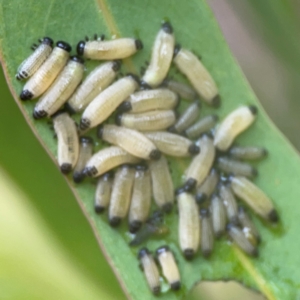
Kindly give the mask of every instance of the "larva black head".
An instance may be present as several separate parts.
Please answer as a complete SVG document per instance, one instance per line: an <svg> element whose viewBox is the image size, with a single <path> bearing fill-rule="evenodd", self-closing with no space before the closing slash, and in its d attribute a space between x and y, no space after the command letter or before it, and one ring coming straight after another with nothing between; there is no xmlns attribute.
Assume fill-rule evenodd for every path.
<svg viewBox="0 0 300 300"><path fill-rule="evenodd" d="M190 145L188 149L188 151L191 155L195 155L199 153L200 151L200 147L193 143L193 144Z"/></svg>
<svg viewBox="0 0 300 300"><path fill-rule="evenodd" d="M151 151L149 157L151 159L156 160L160 159L161 155L161 152L157 149L155 149Z"/></svg>
<svg viewBox="0 0 300 300"><path fill-rule="evenodd" d="M268 155L268 150L264 148L262 150L262 156L264 157Z"/></svg>
<svg viewBox="0 0 300 300"><path fill-rule="evenodd" d="M180 44L176 44L174 49L173 60L175 58L181 49L181 45Z"/></svg>
<svg viewBox="0 0 300 300"><path fill-rule="evenodd" d="M72 165L69 163L63 163L60 167L60 169L63 174L67 174L71 172L72 168Z"/></svg>
<svg viewBox="0 0 300 300"><path fill-rule="evenodd" d="M83 144L93 144L93 139L90 137L86 136L82 136L81 138L80 136L80 143Z"/></svg>
<svg viewBox="0 0 300 300"><path fill-rule="evenodd" d="M31 100L33 97L34 96L33 93L28 90L22 90L21 94L20 95L20 99L24 101L29 100Z"/></svg>
<svg viewBox="0 0 300 300"><path fill-rule="evenodd" d="M46 111L43 110L39 111L35 109L34 108L33 114L33 118L37 120L42 118L46 116L47 116L47 115Z"/></svg>
<svg viewBox="0 0 300 300"><path fill-rule="evenodd" d="M147 221L148 223L157 224L162 223L163 221L163 213L161 211L157 210L153 212L151 216Z"/></svg>
<svg viewBox="0 0 300 300"><path fill-rule="evenodd" d="M219 108L221 104L221 99L219 95L216 95L211 101L211 106L213 106L215 108Z"/></svg>
<svg viewBox="0 0 300 300"><path fill-rule="evenodd" d="M142 50L143 48L143 44L141 40L140 39L136 39L135 41L135 45L137 50Z"/></svg>
<svg viewBox="0 0 300 300"><path fill-rule="evenodd" d="M129 229L130 233L135 233L141 228L142 224L142 222L140 221L134 220L136 221L132 221L129 225Z"/></svg>
<svg viewBox="0 0 300 300"><path fill-rule="evenodd" d="M200 214L202 218L209 217L210 213L208 209L203 208L200 210Z"/></svg>
<svg viewBox="0 0 300 300"><path fill-rule="evenodd" d="M165 245L160 247L156 250L156 255L158 256L163 253L170 251L170 250L169 246Z"/></svg>
<svg viewBox="0 0 300 300"><path fill-rule="evenodd" d="M71 45L63 41L59 41L56 43L56 47L60 48L68 52L71 52L72 48L73 47L69 46Z"/></svg>
<svg viewBox="0 0 300 300"><path fill-rule="evenodd" d="M78 56L71 56L71 58L70 59L75 62L82 64L84 64L84 59L83 59Z"/></svg>
<svg viewBox="0 0 300 300"><path fill-rule="evenodd" d="M80 121L80 123L79 127L81 130L85 130L89 128L91 124L90 120L86 119L87 118L82 118Z"/></svg>
<svg viewBox="0 0 300 300"><path fill-rule="evenodd" d="M184 257L188 260L192 260L194 257L195 252L194 251L193 249L185 249L183 252Z"/></svg>
<svg viewBox="0 0 300 300"><path fill-rule="evenodd" d="M113 177L113 172L111 171L108 172L102 175L103 179L106 180L107 180Z"/></svg>
<svg viewBox="0 0 300 300"><path fill-rule="evenodd" d="M177 131L174 125L172 126L170 126L167 130L168 132L173 133L177 133Z"/></svg>
<svg viewBox="0 0 300 300"><path fill-rule="evenodd" d="M160 286L156 286L152 288L152 292L154 295L158 295L159 294L161 290Z"/></svg>
<svg viewBox="0 0 300 300"><path fill-rule="evenodd" d="M170 286L172 290L176 290L175 291L180 289L181 287L181 282L179 281L178 281L171 283L171 285Z"/></svg>
<svg viewBox="0 0 300 300"><path fill-rule="evenodd" d="M52 47L53 45L53 40L52 39L48 37L44 37L41 41L41 43L48 45Z"/></svg>
<svg viewBox="0 0 300 300"><path fill-rule="evenodd" d="M171 202L167 202L169 203L164 204L162 207L163 212L167 213L167 214L171 212L173 208L173 203Z"/></svg>
<svg viewBox="0 0 300 300"><path fill-rule="evenodd" d="M148 166L145 164L139 164L135 166L135 169L138 171L144 171L148 170Z"/></svg>
<svg viewBox="0 0 300 300"><path fill-rule="evenodd" d="M193 190L196 186L197 182L195 179L191 178L190 178L185 182L184 187L185 191L189 191Z"/></svg>
<svg viewBox="0 0 300 300"><path fill-rule="evenodd" d="M173 33L173 29L171 24L169 22L165 22L161 25L163 26L161 27L163 31L169 34L172 34Z"/></svg>
<svg viewBox="0 0 300 300"><path fill-rule="evenodd" d="M273 223L277 223L279 221L279 217L277 212L274 208L273 211L272 209L268 215L268 219Z"/></svg>
<svg viewBox="0 0 300 300"><path fill-rule="evenodd" d="M121 64L122 63L121 60L116 60L112 62L112 67L113 71L117 72L118 71L120 70Z"/></svg>
<svg viewBox="0 0 300 300"><path fill-rule="evenodd" d="M248 106L249 109L253 115L256 115L258 111L257 107L253 105Z"/></svg>
<svg viewBox="0 0 300 300"><path fill-rule="evenodd" d="M181 194L182 193L186 192L185 188L183 187L185 186L181 187L180 187L175 190L175 195L177 196Z"/></svg>
<svg viewBox="0 0 300 300"><path fill-rule="evenodd" d="M118 111L121 112L127 112L132 110L132 106L130 102L129 101L125 101L118 107Z"/></svg>
<svg viewBox="0 0 300 300"><path fill-rule="evenodd" d="M140 82L140 86L141 90L148 90L153 88L146 82L147 81L142 80Z"/></svg>
<svg viewBox="0 0 300 300"><path fill-rule="evenodd" d="M109 223L112 227L116 227L120 225L121 221L121 218L116 216L114 217L113 217L109 219Z"/></svg>
<svg viewBox="0 0 300 300"><path fill-rule="evenodd" d="M96 205L95 204L94 209L97 214L100 214L104 212L105 211L105 207Z"/></svg>
<svg viewBox="0 0 300 300"><path fill-rule="evenodd" d="M140 86L140 80L138 76L132 73L127 73L126 76L130 77L135 80L138 85Z"/></svg>
<svg viewBox="0 0 300 300"><path fill-rule="evenodd" d="M59 110L55 113L51 115L52 120L53 119L62 114L66 113L68 112L64 109L61 109Z"/></svg>
<svg viewBox="0 0 300 300"><path fill-rule="evenodd" d="M97 129L97 137L100 139L102 139L103 133L103 125L99 125Z"/></svg>
<svg viewBox="0 0 300 300"><path fill-rule="evenodd" d="M83 181L85 177L85 175L81 172L74 172L73 175L73 180L75 183L79 183Z"/></svg>
<svg viewBox="0 0 300 300"><path fill-rule="evenodd" d="M96 176L98 172L96 168L94 166L92 167L87 167L81 172L86 176L87 176L91 177Z"/></svg>
<svg viewBox="0 0 300 300"><path fill-rule="evenodd" d="M139 250L138 255L138 259L142 259L141 258L150 254L150 252L147 248L143 248Z"/></svg>
<svg viewBox="0 0 300 300"><path fill-rule="evenodd" d="M76 112L72 106L67 102L64 104L64 109L72 115L76 113Z"/></svg>
<svg viewBox="0 0 300 300"><path fill-rule="evenodd" d="M115 119L115 123L119 126L120 126L122 122L122 118L123 114L122 113L118 113L117 115L116 113Z"/></svg>
<svg viewBox="0 0 300 300"><path fill-rule="evenodd" d="M84 54L85 43L86 45L85 41L79 41L79 43L77 45L76 50L78 55L81 56Z"/></svg>
<svg viewBox="0 0 300 300"><path fill-rule="evenodd" d="M206 193L197 193L195 197L195 199L197 203L198 204L200 205L204 203L207 199L208 198Z"/></svg>

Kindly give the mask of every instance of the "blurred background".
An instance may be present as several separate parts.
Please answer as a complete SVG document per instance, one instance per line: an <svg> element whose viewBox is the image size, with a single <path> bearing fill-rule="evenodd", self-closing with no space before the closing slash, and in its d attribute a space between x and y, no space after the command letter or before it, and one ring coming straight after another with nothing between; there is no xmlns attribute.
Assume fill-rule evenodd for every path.
<svg viewBox="0 0 300 300"><path fill-rule="evenodd" d="M1 244L0 255L1 266L0 271L0 289L4 299L91 299L125 299L112 272L101 253L89 226L61 175L33 135L10 94L1 70L0 77L1 100L0 105L0 184L3 207L0 211L0 240ZM300 150L300 137L298 133L300 126L300 102L299 97L300 83L300 2L296 0L208 0L213 10L231 50L244 72L256 94L270 117L296 148ZM205 285L193 292L194 299L216 299L220 300L231 299L256 299L257 294L244 295L223 283L218 287L223 290L216 295L215 288ZM47 252L47 259L42 255Z"/></svg>

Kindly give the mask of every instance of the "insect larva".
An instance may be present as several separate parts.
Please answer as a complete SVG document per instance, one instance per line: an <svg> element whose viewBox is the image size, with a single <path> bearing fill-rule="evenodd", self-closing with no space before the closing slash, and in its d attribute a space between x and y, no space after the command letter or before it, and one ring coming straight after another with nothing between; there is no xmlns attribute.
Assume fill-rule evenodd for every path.
<svg viewBox="0 0 300 300"><path fill-rule="evenodd" d="M236 200L231 190L230 186L223 184L221 184L219 188L219 192L220 196L222 199L226 210L227 216L228 219L230 223L237 224L238 222L238 208Z"/></svg>
<svg viewBox="0 0 300 300"><path fill-rule="evenodd" d="M153 195L155 201L159 208L166 212L170 212L172 210L174 199L174 188L168 165L166 158L162 155L160 159L155 161L153 160L148 162L148 164L150 171L152 183Z"/></svg>
<svg viewBox="0 0 300 300"><path fill-rule="evenodd" d="M174 256L172 252L168 246L162 246L156 250L156 256L157 254L158 261L162 269L163 276L166 278L172 290L179 290L181 286L181 282L180 275L176 261Z"/></svg>
<svg viewBox="0 0 300 300"><path fill-rule="evenodd" d="M35 48L33 53L26 59L22 62L18 69L16 76L16 79L19 80L26 79L33 75L47 58L50 54L52 50L53 46L53 41L52 39L48 37L44 37L44 38L40 40L40 45Z"/></svg>
<svg viewBox="0 0 300 300"><path fill-rule="evenodd" d="M125 99L137 89L139 85L138 80L135 76L130 74L120 79L108 87L102 92L88 105L84 111L80 121L80 129L85 130L96 126L106 120Z"/></svg>
<svg viewBox="0 0 300 300"><path fill-rule="evenodd" d="M180 157L184 157L192 155L199 154L200 148L191 141L183 137L176 134L171 133L162 131L152 131L150 132L144 132L144 135L152 141L161 152L171 156Z"/></svg>
<svg viewBox="0 0 300 300"><path fill-rule="evenodd" d="M113 173L109 172L101 176L98 180L95 195L94 208L96 213L102 213L109 205L110 200L111 196L112 183L113 181L112 174Z"/></svg>
<svg viewBox="0 0 300 300"><path fill-rule="evenodd" d="M119 38L114 40L106 41L101 40L87 41L80 41L77 45L77 54L82 55L88 59L99 60L110 60L123 59L133 55L139 50L143 49L143 45L141 41L142 40L130 38Z"/></svg>
<svg viewBox="0 0 300 300"><path fill-rule="evenodd" d="M211 201L211 205L210 209L211 209L212 218L213 230L216 237L219 238L221 237L225 230L226 224L226 213L225 208L223 202L218 195L213 195Z"/></svg>
<svg viewBox="0 0 300 300"><path fill-rule="evenodd" d="M88 176L92 177L96 177L101 175L118 166L124 164L134 164L138 163L140 159L137 158L120 148L115 146L112 146L101 150L93 155L87 163L83 173Z"/></svg>
<svg viewBox="0 0 300 300"><path fill-rule="evenodd" d="M247 147L238 146L234 146L230 148L229 153L230 156L236 159L249 160L255 160L260 159L266 156L267 156L268 151L264 148L258 147L245 146Z"/></svg>
<svg viewBox="0 0 300 300"><path fill-rule="evenodd" d="M184 134L191 139L195 139L200 137L202 134L206 133L213 128L216 124L218 120L218 116L216 115L209 115L201 119L197 122L188 128L184 131Z"/></svg>
<svg viewBox="0 0 300 300"><path fill-rule="evenodd" d="M231 145L234 141L236 137L250 126L254 122L257 112L257 108L254 106L243 106L236 109L229 114L221 123L216 129L214 139L214 144L218 149L222 151L226 151Z"/></svg>
<svg viewBox="0 0 300 300"><path fill-rule="evenodd" d="M61 172L65 174L69 173L73 169L77 162L79 153L79 142L76 125L73 119L67 113L63 111L58 111L53 117L53 123L58 142L57 151L58 163L60 167Z"/></svg>
<svg viewBox="0 0 300 300"><path fill-rule="evenodd" d="M151 290L154 295L158 295L160 292L160 280L159 271L154 259L151 254L149 250L147 248L143 248L139 251L138 255L141 265L141 267L143 271L148 284Z"/></svg>
<svg viewBox="0 0 300 300"><path fill-rule="evenodd" d="M258 173L256 169L250 165L244 162L242 162L225 157L219 157L217 160L217 165L220 170L228 174L232 174L237 175L249 177L254 177L258 175Z"/></svg>
<svg viewBox="0 0 300 300"><path fill-rule="evenodd" d="M171 63L173 55L174 50L175 40L173 33L173 29L170 23L166 22L162 24L162 26L155 39L154 44L152 50L151 59L147 69L142 79L143 84L147 86L155 87L162 83L166 76L169 70Z"/></svg>
<svg viewBox="0 0 300 300"><path fill-rule="evenodd" d="M114 62L109 62L102 64L94 69L85 79L81 85L77 89L71 97L66 104L68 109L73 113L76 113L86 108L89 103L98 95L112 83L116 76L120 68L121 62L119 61L112 61Z"/></svg>
<svg viewBox="0 0 300 300"><path fill-rule="evenodd" d="M134 129L141 131L147 131L162 130L167 128L173 124L176 119L174 111L170 110L160 110L156 111L152 111L143 113L133 114L126 113L118 115L116 120L117 124L126 127Z"/></svg>
<svg viewBox="0 0 300 300"><path fill-rule="evenodd" d="M250 181L246 178L241 176L232 176L230 179L232 189L235 195L246 203L259 215L263 218L269 221L274 222L278 222L279 218L277 212L274 207L273 204L266 194Z"/></svg>
<svg viewBox="0 0 300 300"><path fill-rule="evenodd" d="M259 243L261 239L260 236L260 235L254 224L245 210L242 206L239 206L238 209L238 219L243 229L243 231L248 240L250 240L250 242L255 244Z"/></svg>
<svg viewBox="0 0 300 300"><path fill-rule="evenodd" d="M159 88L161 89L156 89L144 90L136 92L130 95L128 99L121 104L119 108L119 111L123 112L138 113L150 111L155 110L161 110L172 109L178 104L179 100L178 96L173 92L169 90L164 88Z"/></svg>
<svg viewBox="0 0 300 300"><path fill-rule="evenodd" d="M195 198L198 204L202 204L203 203L210 198L214 191L218 183L219 179L219 175L217 170L213 168L205 179L203 183L197 188L197 190Z"/></svg>
<svg viewBox="0 0 300 300"><path fill-rule="evenodd" d="M179 189L181 190L177 190L177 198L179 214L179 244L185 258L189 260L193 258L199 247L200 239L200 222L198 214L198 210L197 205L193 196L185 191L184 189Z"/></svg>
<svg viewBox="0 0 300 300"><path fill-rule="evenodd" d="M114 125L103 125L98 128L98 137L109 143L116 145L120 147L128 152L133 155L139 157L143 159L160 159L161 153L157 148L153 142L141 133L135 130L127 128Z"/></svg>
<svg viewBox="0 0 300 300"><path fill-rule="evenodd" d="M135 172L131 166L127 165L122 165L124 166L119 167L116 172L114 177L108 214L109 216L109 221L110 225L114 227L119 225L122 219L123 219L127 216L131 200L132 190L134 180Z"/></svg>
<svg viewBox="0 0 300 300"><path fill-rule="evenodd" d="M131 203L129 211L129 229L131 233L138 231L142 225L147 219L149 215L151 203L151 194L152 196L151 187L151 180L150 173L148 169L145 165L137 165L136 170L133 188Z"/></svg>
<svg viewBox="0 0 300 300"><path fill-rule="evenodd" d="M83 77L84 69L83 61L80 57L73 56L69 61L62 71L58 76L50 87L46 92L39 100L35 106L33 113L33 117L37 120L46 116L50 116L54 113L64 104L74 91L81 81Z"/></svg>
<svg viewBox="0 0 300 300"><path fill-rule="evenodd" d="M24 86L22 91L20 95L20 100L28 100L33 99L38 97L46 91L55 79L66 64L69 58L69 53L71 50L71 46L65 42L59 41L56 45L53 50L49 56L46 60L27 82Z"/></svg>
<svg viewBox="0 0 300 300"><path fill-rule="evenodd" d="M258 249L254 246L251 243L246 237L243 232L240 228L232 224L228 224L227 227L227 231L230 237L236 245L240 248L246 253L251 256L257 257L258 255Z"/></svg>
<svg viewBox="0 0 300 300"><path fill-rule="evenodd" d="M176 132L181 133L197 120L200 114L200 111L201 105L200 101L197 100L189 106L180 116L176 122L169 130L172 132Z"/></svg>
<svg viewBox="0 0 300 300"><path fill-rule="evenodd" d="M73 178L74 182L78 183L82 181L84 178L83 170L88 160L91 158L93 150L93 139L89 137L81 137L80 140L80 146L79 155L75 168L74 167Z"/></svg>
<svg viewBox="0 0 300 300"><path fill-rule="evenodd" d="M176 66L188 79L201 98L207 103L217 108L220 104L220 99L218 89L212 77L208 71L201 62L197 56L190 51L186 49L180 48L180 46L176 46L174 53L174 58L173 60Z"/></svg>
<svg viewBox="0 0 300 300"><path fill-rule="evenodd" d="M214 241L214 235L213 231L211 218L210 213L208 209L202 209L200 210L201 224L201 241L200 243L203 256L206 257L210 256L211 253L213 249Z"/></svg>
<svg viewBox="0 0 300 300"><path fill-rule="evenodd" d="M195 90L191 87L189 85L185 84L184 83L169 79L165 79L167 80L164 80L163 85L167 87L169 89L177 94L182 98L186 100L192 101L196 99L197 98L197 94Z"/></svg>
<svg viewBox="0 0 300 300"><path fill-rule="evenodd" d="M186 181L184 185L186 190L192 190L196 185L199 186L205 179L209 173L213 163L215 156L215 148L212 139L206 135L205 135L198 140L201 152L194 157L185 173L186 177Z"/></svg>

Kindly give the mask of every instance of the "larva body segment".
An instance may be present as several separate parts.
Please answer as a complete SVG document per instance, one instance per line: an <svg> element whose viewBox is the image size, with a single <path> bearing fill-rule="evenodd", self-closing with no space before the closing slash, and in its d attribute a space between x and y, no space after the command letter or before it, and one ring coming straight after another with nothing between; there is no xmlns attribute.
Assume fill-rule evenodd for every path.
<svg viewBox="0 0 300 300"><path fill-rule="evenodd" d="M105 210L109 205L110 200L111 196L111 192L113 180L112 174L113 173L109 172L103 175L98 179L97 184L95 195L94 204L94 208L96 213L101 213L105 211Z"/></svg>

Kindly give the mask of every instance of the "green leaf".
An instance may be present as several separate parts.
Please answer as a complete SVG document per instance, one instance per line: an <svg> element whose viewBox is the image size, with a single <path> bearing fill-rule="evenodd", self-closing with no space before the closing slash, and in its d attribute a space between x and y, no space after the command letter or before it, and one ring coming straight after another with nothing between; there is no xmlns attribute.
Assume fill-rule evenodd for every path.
<svg viewBox="0 0 300 300"><path fill-rule="evenodd" d="M235 279L241 281L248 286L258 289L270 299L297 299L299 284L298 280L300 271L295 267L299 261L298 251L300 244L297 233L297 211L299 190L300 162L298 155L274 126L264 112L231 55L211 12L204 0L194 0L183 2L154 0L145 2L136 0L128 1L107 1L101 0L80 2L72 0L46 2L42 1L20 2L16 0L0 2L0 17L2 21L0 29L2 63L12 92L27 121L53 159L55 157L56 145L46 121L34 121L31 116L34 102L21 103L18 97L23 85L14 79L14 75L20 62L29 55L29 47L32 42L45 35L70 42L73 46L86 35L90 36L95 33L104 33L108 36L138 36L144 41L144 50L131 59L124 62L126 71L137 71L149 57L151 46L162 19L167 18L172 22L178 42L202 56L203 62L211 72L219 87L224 105L216 112L222 117L241 104L255 104L261 109L257 121L250 130L239 139L243 144L258 144L269 149L270 153L269 158L260 163L260 175L256 182L274 201L282 219L278 227L272 228L258 219L254 220L261 232L263 241L260 247L260 256L257 260L249 258L224 240L216 243L214 252L211 258L206 260L200 255L191 262L186 262L180 254L177 239L177 213L168 216L166 221L172 231L165 239L149 241L147 245L152 251L162 244L170 244L175 251L183 281L183 287L180 293L166 292L168 284L164 283L161 299L181 299L198 280ZM135 249L130 249L127 244L130 239L124 224L120 230L111 229L105 217L98 217L93 210L93 202L94 186L87 182L76 187L69 178L67 180L80 205L90 222L101 247L119 279L127 296L133 299L153 299L138 265ZM173 180L179 186L182 173L188 162L187 160L180 162L172 160ZM97 64L89 62L88 70ZM204 108L204 112L208 113L211 109Z"/></svg>

